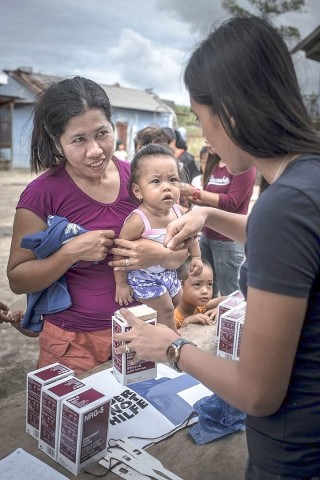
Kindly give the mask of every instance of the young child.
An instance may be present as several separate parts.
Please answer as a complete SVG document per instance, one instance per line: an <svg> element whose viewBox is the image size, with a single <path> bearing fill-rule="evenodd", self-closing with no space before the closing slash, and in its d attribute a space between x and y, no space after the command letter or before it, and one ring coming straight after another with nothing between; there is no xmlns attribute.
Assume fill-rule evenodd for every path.
<svg viewBox="0 0 320 480"><path fill-rule="evenodd" d="M124 143L120 140L117 140L116 145L115 151L114 153L115 157L121 160L128 161L128 157L127 152L126 152Z"/></svg>
<svg viewBox="0 0 320 480"><path fill-rule="evenodd" d="M128 216L118 237L133 240L143 237L162 243L166 233L166 227L170 222L183 214L182 208L178 205L180 194L179 165L172 151L168 146L159 144L150 144L138 150L133 159L131 165L131 178L129 188L141 205ZM166 325L176 331L174 316L174 308L179 304L181 297L181 286L176 270L165 269L158 264L147 269L127 271L129 272L115 271L116 293L115 300L121 305L127 305L135 299L155 309L158 313L158 322ZM202 269L202 262L198 240L195 240L189 248L190 260L190 275L198 275Z"/></svg>
<svg viewBox="0 0 320 480"><path fill-rule="evenodd" d="M205 325L213 325L215 322L215 318L217 311L218 304L227 297L222 296L212 299L213 287L213 271L209 262L203 260L203 271L197 275L191 275L190 261L188 258L177 270L178 277L182 283L182 297L178 307L175 308L174 315L177 328L184 327L191 323L201 323Z"/></svg>

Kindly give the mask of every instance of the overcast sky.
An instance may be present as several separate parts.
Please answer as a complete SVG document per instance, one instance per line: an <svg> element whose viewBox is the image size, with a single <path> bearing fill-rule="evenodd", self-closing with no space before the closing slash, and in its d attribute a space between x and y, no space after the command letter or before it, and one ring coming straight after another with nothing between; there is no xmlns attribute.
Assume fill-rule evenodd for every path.
<svg viewBox="0 0 320 480"><path fill-rule="evenodd" d="M104 84L113 84L117 82L122 86L141 89L152 88L155 93L163 98L172 100L179 104L188 105L188 96L184 88L181 76L182 68L194 48L208 33L212 26L227 18L227 12L221 8L221 0L0 0L0 72L4 69L15 69L22 66L31 66L34 71L55 75L82 75ZM308 0L308 6L305 12L285 14L277 18L277 23L290 24L300 29L302 38L310 34L320 23L319 0ZM304 59L304 52L294 55L301 86L306 93L319 92L319 83L320 63ZM238 0L239 4L244 5L246 0Z"/></svg>

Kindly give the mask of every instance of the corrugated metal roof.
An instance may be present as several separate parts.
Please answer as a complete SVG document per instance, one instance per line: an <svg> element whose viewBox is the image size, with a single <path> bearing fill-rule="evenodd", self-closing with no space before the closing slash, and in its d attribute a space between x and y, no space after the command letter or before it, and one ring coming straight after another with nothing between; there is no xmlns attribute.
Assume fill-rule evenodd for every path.
<svg viewBox="0 0 320 480"><path fill-rule="evenodd" d="M172 111L161 99L146 91L121 87L117 85L107 85L101 84L109 97L112 107L153 112L168 112L172 113ZM40 92L49 84L61 80L62 77L41 74L18 69L13 71L5 70L6 73L10 76L21 82L36 94Z"/></svg>
<svg viewBox="0 0 320 480"><path fill-rule="evenodd" d="M304 50L307 58L320 62L320 25L306 37L295 46L291 51L291 53L295 53L299 50Z"/></svg>

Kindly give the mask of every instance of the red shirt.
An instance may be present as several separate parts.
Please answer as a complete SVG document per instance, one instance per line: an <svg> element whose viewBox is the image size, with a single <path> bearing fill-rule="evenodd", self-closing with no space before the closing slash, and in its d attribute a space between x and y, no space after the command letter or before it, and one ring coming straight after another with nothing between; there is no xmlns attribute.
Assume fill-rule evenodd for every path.
<svg viewBox="0 0 320 480"><path fill-rule="evenodd" d="M219 194L219 199L218 208L229 212L243 214L247 214L250 201L252 195L256 177L256 170L254 166L247 171L238 175L233 175L229 173L226 167L221 167L217 165L212 172L211 176L204 190L213 193ZM203 232L207 238L216 240L229 241L230 239L222 235L207 227L204 227Z"/></svg>

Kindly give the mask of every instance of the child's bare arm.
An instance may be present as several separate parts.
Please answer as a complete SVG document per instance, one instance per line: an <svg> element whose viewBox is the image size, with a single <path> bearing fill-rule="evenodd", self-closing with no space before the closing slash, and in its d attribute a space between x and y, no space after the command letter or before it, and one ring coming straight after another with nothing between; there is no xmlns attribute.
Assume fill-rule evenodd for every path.
<svg viewBox="0 0 320 480"><path fill-rule="evenodd" d="M210 300L209 301L206 306L206 309L207 311L215 308L218 307L219 303L220 303L228 297L226 296L220 296L215 298L214 298Z"/></svg>
<svg viewBox="0 0 320 480"><path fill-rule="evenodd" d="M127 305L133 301L132 292L131 288L127 282L127 271L114 270L114 275L116 286L116 293L115 300L120 306ZM143 222L139 216L133 213L127 220L123 226L120 232L119 237L127 240L136 240L140 238L144 228ZM114 260L119 260L125 258L118 255L114 255Z"/></svg>

